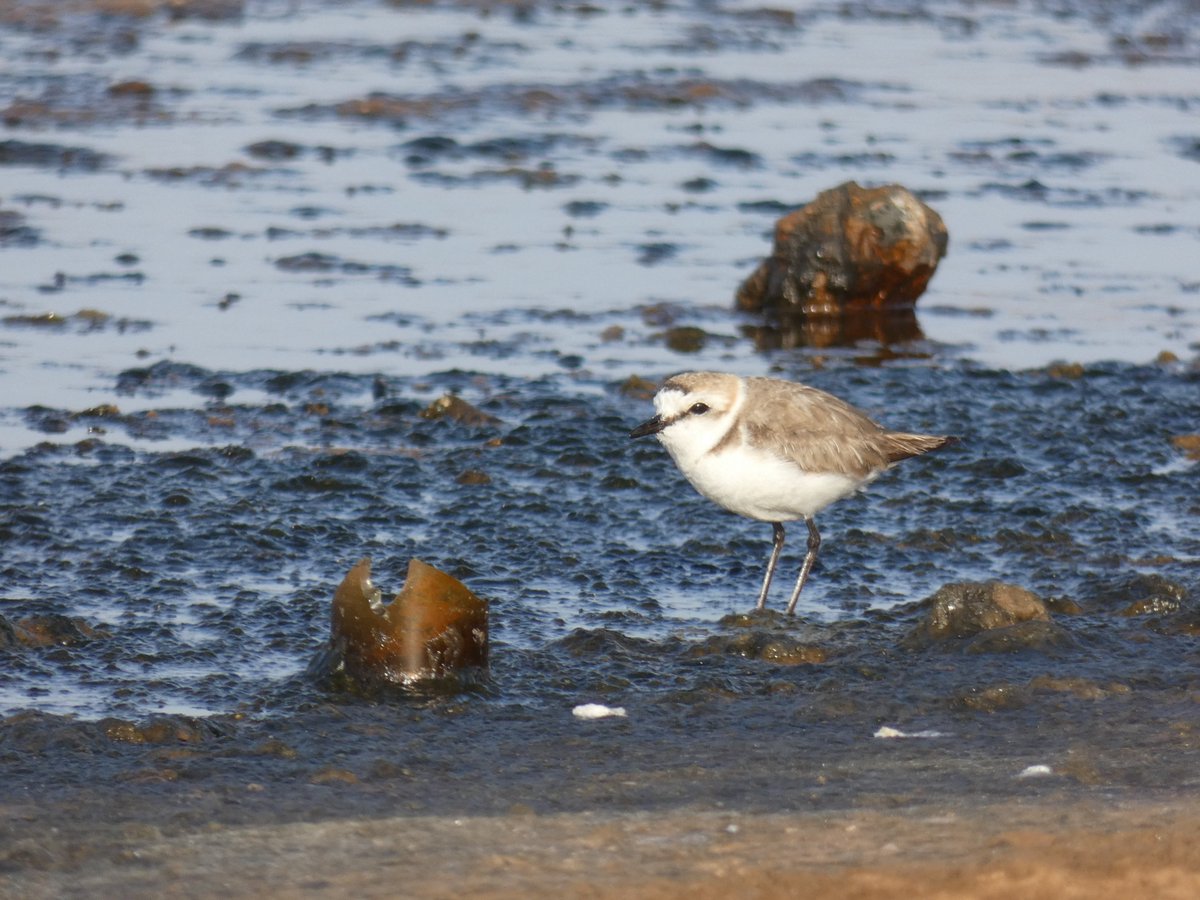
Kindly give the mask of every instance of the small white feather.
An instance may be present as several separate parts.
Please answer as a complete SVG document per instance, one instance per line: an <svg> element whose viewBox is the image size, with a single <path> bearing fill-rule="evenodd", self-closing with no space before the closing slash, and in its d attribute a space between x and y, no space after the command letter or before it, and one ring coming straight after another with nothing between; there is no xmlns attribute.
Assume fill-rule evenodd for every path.
<svg viewBox="0 0 1200 900"><path fill-rule="evenodd" d="M600 704L588 703L575 706L572 711L575 717L587 720L611 717L626 717L626 710L622 707L610 707Z"/></svg>

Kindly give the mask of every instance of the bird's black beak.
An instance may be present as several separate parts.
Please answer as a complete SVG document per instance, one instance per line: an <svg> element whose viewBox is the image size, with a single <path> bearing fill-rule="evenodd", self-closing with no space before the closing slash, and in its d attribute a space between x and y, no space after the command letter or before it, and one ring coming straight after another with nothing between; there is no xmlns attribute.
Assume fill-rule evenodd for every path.
<svg viewBox="0 0 1200 900"><path fill-rule="evenodd" d="M659 415L657 415L639 425L630 432L630 438L637 438L661 432L668 423Z"/></svg>

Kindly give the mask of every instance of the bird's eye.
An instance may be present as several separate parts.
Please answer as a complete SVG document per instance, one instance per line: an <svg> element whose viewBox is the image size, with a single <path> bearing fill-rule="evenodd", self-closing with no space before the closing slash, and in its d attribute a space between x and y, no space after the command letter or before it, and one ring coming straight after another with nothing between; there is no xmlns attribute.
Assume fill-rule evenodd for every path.
<svg viewBox="0 0 1200 900"><path fill-rule="evenodd" d="M702 402L697 402L690 407L689 412L695 415L702 415L708 412L710 408L708 405Z"/></svg>

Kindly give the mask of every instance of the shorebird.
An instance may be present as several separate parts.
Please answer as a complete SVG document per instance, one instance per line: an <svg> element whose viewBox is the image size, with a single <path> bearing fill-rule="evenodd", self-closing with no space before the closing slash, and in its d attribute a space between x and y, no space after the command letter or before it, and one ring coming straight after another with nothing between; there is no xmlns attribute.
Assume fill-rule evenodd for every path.
<svg viewBox="0 0 1200 900"><path fill-rule="evenodd" d="M654 396L656 415L632 430L631 439L656 434L688 481L702 495L731 512L773 525L773 546L755 608L763 610L785 538L784 523L804 519L808 532L807 552L785 611L792 615L817 555L821 539L813 517L828 505L861 489L897 462L955 443L955 437L889 431L846 402L811 386L777 379L712 372L687 372L668 379Z"/></svg>

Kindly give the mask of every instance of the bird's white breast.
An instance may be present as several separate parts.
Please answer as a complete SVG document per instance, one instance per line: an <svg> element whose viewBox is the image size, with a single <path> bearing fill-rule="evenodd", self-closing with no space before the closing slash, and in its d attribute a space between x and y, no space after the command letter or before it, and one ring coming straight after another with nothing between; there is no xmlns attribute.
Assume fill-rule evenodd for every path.
<svg viewBox="0 0 1200 900"><path fill-rule="evenodd" d="M732 512L754 519L768 522L787 521L812 516L831 503L851 494L864 485L867 479L858 479L843 474L805 472L795 464L743 442L717 452L704 453L686 463L677 457L676 461L685 476L701 494Z"/></svg>

